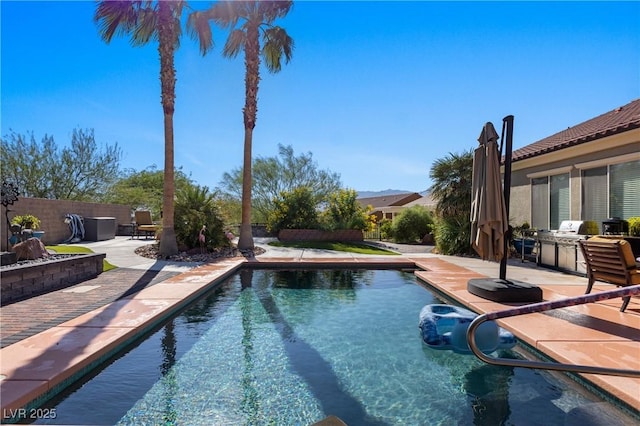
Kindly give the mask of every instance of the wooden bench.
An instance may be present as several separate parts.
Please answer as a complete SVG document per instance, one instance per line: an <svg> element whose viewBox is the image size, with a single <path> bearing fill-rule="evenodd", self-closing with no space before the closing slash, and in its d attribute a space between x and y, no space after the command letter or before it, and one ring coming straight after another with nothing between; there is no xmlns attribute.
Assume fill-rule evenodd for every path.
<svg viewBox="0 0 640 426"><path fill-rule="evenodd" d="M624 240L617 240L606 238L594 237L588 240L583 240L579 241L586 265L588 282L586 294L590 293L595 281L601 281L619 286L627 286L640 284L640 271L637 265L630 246L628 242ZM630 301L630 296L623 297L623 302L620 311L624 312Z"/></svg>

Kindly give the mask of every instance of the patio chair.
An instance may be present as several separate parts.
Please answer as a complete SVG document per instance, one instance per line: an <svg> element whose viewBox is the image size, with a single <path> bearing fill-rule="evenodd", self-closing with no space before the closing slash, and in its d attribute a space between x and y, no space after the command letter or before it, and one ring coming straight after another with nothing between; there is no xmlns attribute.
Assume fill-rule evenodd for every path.
<svg viewBox="0 0 640 426"><path fill-rule="evenodd" d="M628 286L640 284L640 270L637 265L629 243L621 239L614 239L594 237L587 240L581 240L579 241L586 265L587 269L588 286L585 294L589 294L596 280L612 284L618 286ZM625 296L620 311L624 312L630 301L630 296Z"/></svg>
<svg viewBox="0 0 640 426"><path fill-rule="evenodd" d="M144 211L135 211L135 219L134 236L141 237L139 236L144 234L145 238L154 237L159 228L159 226L152 221L151 215L151 211Z"/></svg>

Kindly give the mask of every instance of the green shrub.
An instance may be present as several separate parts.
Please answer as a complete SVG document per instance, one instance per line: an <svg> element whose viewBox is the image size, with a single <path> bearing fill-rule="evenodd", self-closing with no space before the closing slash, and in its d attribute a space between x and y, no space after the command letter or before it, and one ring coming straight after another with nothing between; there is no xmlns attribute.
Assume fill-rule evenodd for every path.
<svg viewBox="0 0 640 426"><path fill-rule="evenodd" d="M29 214L25 214L23 215L18 215L14 216L11 220L11 224L16 224L29 229L35 230L39 229L41 221L36 216Z"/></svg>
<svg viewBox="0 0 640 426"><path fill-rule="evenodd" d="M380 229L381 237L383 240L387 240L392 239L394 235L393 224L391 220L384 218L380 221L379 225Z"/></svg>
<svg viewBox="0 0 640 426"><path fill-rule="evenodd" d="M342 189L330 194L328 204L321 216L321 224L324 229L329 230L346 229L367 230L373 227L372 219L367 213L357 200L357 191L349 189Z"/></svg>
<svg viewBox="0 0 640 426"><path fill-rule="evenodd" d="M433 219L429 210L422 206L417 205L412 207L405 209L397 216L393 222L393 237L396 242L401 243L413 243L421 240L424 236L432 231L433 225Z"/></svg>
<svg viewBox="0 0 640 426"><path fill-rule="evenodd" d="M468 216L458 216L456 217L448 217L442 218L438 221L435 229L436 233L436 248L440 254L451 255L467 255L472 253L470 238L471 234L471 225Z"/></svg>
<svg viewBox="0 0 640 426"><path fill-rule="evenodd" d="M314 196L311 190L306 187L300 187L290 191L284 191L280 193L280 197L274 200L274 208L270 213L267 219L267 231L277 234L281 229L314 229L318 228L318 213L316 209L316 204Z"/></svg>
<svg viewBox="0 0 640 426"><path fill-rule="evenodd" d="M177 192L175 207L175 220L174 227L177 241L179 246L189 249L200 247L199 234L203 226L205 226L205 249L212 250L221 247L228 246L229 242L224 233L224 223L214 195L210 193L208 187L191 186Z"/></svg>
<svg viewBox="0 0 640 426"><path fill-rule="evenodd" d="M631 217L628 219L629 235L632 236L640 236L640 217Z"/></svg>

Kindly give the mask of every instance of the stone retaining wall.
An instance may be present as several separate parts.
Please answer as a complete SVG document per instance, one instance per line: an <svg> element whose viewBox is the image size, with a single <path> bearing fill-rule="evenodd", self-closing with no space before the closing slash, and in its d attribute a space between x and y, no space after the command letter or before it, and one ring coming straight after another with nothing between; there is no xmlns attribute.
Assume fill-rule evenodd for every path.
<svg viewBox="0 0 640 426"><path fill-rule="evenodd" d="M363 232L359 230L347 230L325 231L310 229L282 229L278 235L278 239L282 241L364 241Z"/></svg>
<svg viewBox="0 0 640 426"><path fill-rule="evenodd" d="M86 254L34 264L29 264L0 270L0 298L3 305L73 285L86 280L94 278L103 272L103 261L106 255L102 252L92 254Z"/></svg>

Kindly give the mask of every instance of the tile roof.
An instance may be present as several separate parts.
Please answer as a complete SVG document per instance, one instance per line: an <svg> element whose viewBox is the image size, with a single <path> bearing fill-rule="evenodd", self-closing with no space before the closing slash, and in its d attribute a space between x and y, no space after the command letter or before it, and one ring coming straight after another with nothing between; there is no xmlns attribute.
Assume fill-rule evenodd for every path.
<svg viewBox="0 0 640 426"><path fill-rule="evenodd" d="M636 99L628 104L586 121L519 149L514 150L512 154L512 161L522 160L595 140L634 129L640 127L640 99Z"/></svg>
<svg viewBox="0 0 640 426"><path fill-rule="evenodd" d="M383 207L396 206L401 206L406 204L416 199L422 197L417 193L400 193L402 194L387 195L374 197L362 198L356 199L362 206L366 206L370 205L375 208Z"/></svg>

